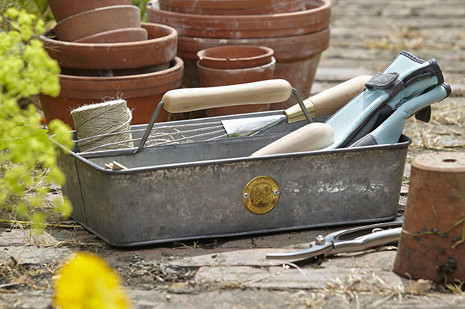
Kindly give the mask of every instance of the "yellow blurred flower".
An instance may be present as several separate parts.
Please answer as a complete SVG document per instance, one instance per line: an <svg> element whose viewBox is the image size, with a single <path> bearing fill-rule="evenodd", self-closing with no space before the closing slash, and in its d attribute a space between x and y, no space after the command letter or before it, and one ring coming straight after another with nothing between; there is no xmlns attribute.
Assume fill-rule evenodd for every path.
<svg viewBox="0 0 465 309"><path fill-rule="evenodd" d="M71 256L69 260L60 268L57 275L54 280L54 289L53 304L54 308L68 309L101 308L114 308L122 309L131 307L129 300L123 288L121 279L117 273L113 271L103 259L94 254L81 252Z"/></svg>

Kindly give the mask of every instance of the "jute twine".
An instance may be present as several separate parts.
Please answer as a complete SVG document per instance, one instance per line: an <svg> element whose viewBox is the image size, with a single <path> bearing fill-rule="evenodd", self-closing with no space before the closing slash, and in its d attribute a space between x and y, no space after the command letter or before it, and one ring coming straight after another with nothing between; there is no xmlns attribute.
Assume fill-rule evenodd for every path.
<svg viewBox="0 0 465 309"><path fill-rule="evenodd" d="M74 123L78 140L78 145L81 152L86 151L127 148L133 148L132 136L131 132L121 133L130 130L130 123L132 119L132 113L127 107L127 103L123 98L110 101L96 104L87 105L74 109L71 113ZM102 144L107 146L100 147Z"/></svg>

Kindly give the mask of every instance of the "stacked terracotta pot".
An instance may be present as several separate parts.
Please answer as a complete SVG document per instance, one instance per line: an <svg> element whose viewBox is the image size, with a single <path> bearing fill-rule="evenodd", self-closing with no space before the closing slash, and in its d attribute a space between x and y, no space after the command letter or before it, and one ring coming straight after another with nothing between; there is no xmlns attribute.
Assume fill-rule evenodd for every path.
<svg viewBox="0 0 465 309"><path fill-rule="evenodd" d="M49 0L49 4L57 22L57 26L40 37L49 55L58 61L62 72L60 79L61 91L58 97L40 96L41 104L47 121L57 118L73 126L70 110L87 104L98 103L114 98L124 98L133 114L132 124L148 123L157 105L166 91L181 87L184 66L183 61L177 57L177 31L169 26L152 23L141 23L139 7L131 5L131 0ZM168 115L165 111L158 120L167 120Z"/></svg>
<svg viewBox="0 0 465 309"><path fill-rule="evenodd" d="M198 86L198 76L196 70L197 52L206 48L223 45L252 45L265 46L273 49L276 60L276 65L274 77L288 80L300 93L304 98L309 96L321 53L329 46L330 0L236 0L232 1L222 0L154 0L147 5L147 12L149 21L168 25L178 30L178 56L182 58L185 64L184 86ZM279 105L274 104L273 108L280 109L288 106L292 102L287 102Z"/></svg>
<svg viewBox="0 0 465 309"><path fill-rule="evenodd" d="M200 87L220 86L254 82L264 80L273 79L276 61L273 56L274 51L268 47L249 45L223 45L202 50L197 53L198 59L196 68L199 80ZM214 108L206 110L206 116L217 116L265 111L269 110L270 104L249 104L247 105L233 106Z"/></svg>

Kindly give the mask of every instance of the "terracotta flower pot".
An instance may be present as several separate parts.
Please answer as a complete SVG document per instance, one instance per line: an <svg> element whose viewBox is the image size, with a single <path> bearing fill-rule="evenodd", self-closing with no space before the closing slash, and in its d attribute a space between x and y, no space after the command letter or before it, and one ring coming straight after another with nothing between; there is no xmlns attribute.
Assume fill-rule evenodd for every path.
<svg viewBox="0 0 465 309"><path fill-rule="evenodd" d="M276 65L274 74L274 78L281 78L289 81L299 92L303 98L309 97L314 78L319 62L320 55L329 45L330 32L329 28L315 33L278 38L267 38L242 40L238 39L208 39L181 37L178 38L178 56L184 60L185 67L183 84L187 87L194 87L199 85L196 65L197 57L197 51L217 46L239 44L249 44L253 45L266 46L274 50L274 56L276 59ZM272 104L270 109L282 109L292 105L292 101L287 103L282 103Z"/></svg>
<svg viewBox="0 0 465 309"><path fill-rule="evenodd" d="M178 32L179 36L206 38L221 38L230 39L234 38L238 39L272 37L282 37L315 32L322 30L328 27L330 22L330 8L331 4L329 0L306 0L306 10L294 12L269 15L229 15L225 16L215 15L211 16L205 15L185 14L161 10L149 4L147 7L147 15L150 22L165 24L174 27Z"/></svg>
<svg viewBox="0 0 465 309"><path fill-rule="evenodd" d="M413 160L407 204L404 216L403 231L400 238L399 246L394 263L394 272L410 279L426 279L442 283L465 282L465 265L463 261L465 254L464 232L465 228L465 152L439 152L420 155Z"/></svg>
<svg viewBox="0 0 465 309"><path fill-rule="evenodd" d="M160 8L163 10L180 13L206 15L254 15L275 14L299 11L304 9L304 4L302 0L236 0L232 1L216 0L159 0Z"/></svg>
<svg viewBox="0 0 465 309"><path fill-rule="evenodd" d="M105 70L108 76L118 70L122 70L121 74L125 74L125 70L139 68L146 68L168 63L176 57L177 47L177 34L175 29L168 26L151 23L142 23L142 27L147 30L149 39L145 41L109 44L105 43L96 44L65 42L50 38L54 35L53 29L40 37L50 57L57 60L63 72L68 69L91 70ZM88 72L88 75L100 75L97 73Z"/></svg>
<svg viewBox="0 0 465 309"><path fill-rule="evenodd" d="M97 8L116 5L131 5L133 1L129 0L72 0L48 0L48 3L56 21L58 22L70 16L86 11Z"/></svg>
<svg viewBox="0 0 465 309"><path fill-rule="evenodd" d="M116 43L131 42L144 41L148 39L148 32L143 28L123 28L121 29L116 29L102 32L91 35L80 39L75 41L77 43Z"/></svg>
<svg viewBox="0 0 465 309"><path fill-rule="evenodd" d="M133 110L133 117L132 124L141 124L148 123L157 105L165 93L170 90L181 87L183 72L183 63L181 59L176 57L169 69L153 73L127 76L111 77L92 77L82 76L60 75L61 93L55 98L44 95L39 95L42 108L47 121L57 118L74 127L70 112L74 108L88 104L98 103L111 98L120 97L126 100L129 108ZM163 121L167 119L168 113L164 111L159 117L157 121Z"/></svg>
<svg viewBox="0 0 465 309"><path fill-rule="evenodd" d="M305 0L306 10L299 12L269 15L237 16L207 16L183 14L162 11L149 5L147 9L148 17L151 22L161 21L176 28L179 34L178 39L178 56L184 60L185 65L183 86L188 87L198 86L198 78L196 70L197 52L203 49L223 45L254 45L265 46L273 49L276 62L274 77L288 80L299 92L304 98L309 96L321 54L329 45L330 32L329 28L330 16L330 2L326 0ZM289 101L281 104L272 104L271 109L282 109L290 106L293 102ZM182 19L178 18L182 15Z"/></svg>
<svg viewBox="0 0 465 309"><path fill-rule="evenodd" d="M201 88L202 87L221 86L253 82L270 79L273 79L276 60L272 57L270 62L264 65L252 66L247 68L229 69L221 69L202 66L198 61L197 65L198 73ZM205 114L208 116L216 116L236 114L266 111L270 109L270 104L250 104L248 105L232 106L208 109Z"/></svg>
<svg viewBox="0 0 465 309"><path fill-rule="evenodd" d="M85 37L98 33L111 30L123 28L135 28L140 27L140 10L138 7L130 5L117 5L93 9L76 14L66 18L58 22L54 30L56 35L59 40L72 42Z"/></svg>
<svg viewBox="0 0 465 309"><path fill-rule="evenodd" d="M218 69L238 69L256 67L268 64L271 62L274 53L272 49L263 46L243 45L229 45L227 46L219 46L205 49L198 52L197 56L199 60L198 64L204 67Z"/></svg>

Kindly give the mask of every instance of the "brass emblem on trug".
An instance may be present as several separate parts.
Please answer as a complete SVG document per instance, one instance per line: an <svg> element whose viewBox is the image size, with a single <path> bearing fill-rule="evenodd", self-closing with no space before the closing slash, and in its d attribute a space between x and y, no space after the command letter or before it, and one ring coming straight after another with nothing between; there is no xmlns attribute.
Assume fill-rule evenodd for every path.
<svg viewBox="0 0 465 309"><path fill-rule="evenodd" d="M260 176L251 180L245 187L243 193L243 203L247 210L255 214L264 214L270 211L275 207L279 200L280 194L280 189L277 183L273 178L266 176Z"/></svg>

